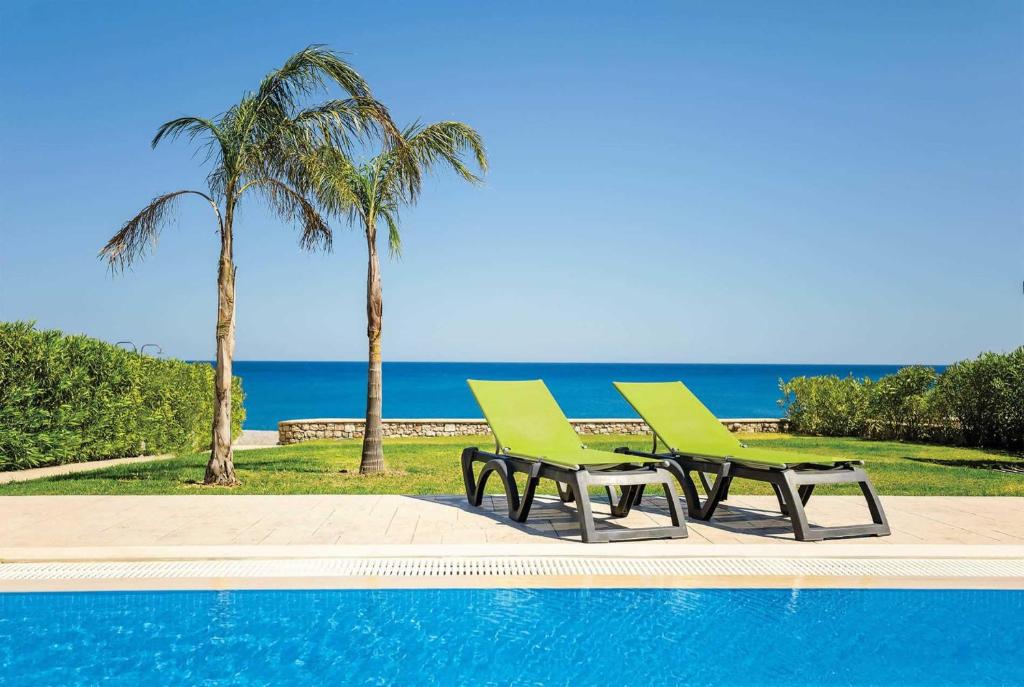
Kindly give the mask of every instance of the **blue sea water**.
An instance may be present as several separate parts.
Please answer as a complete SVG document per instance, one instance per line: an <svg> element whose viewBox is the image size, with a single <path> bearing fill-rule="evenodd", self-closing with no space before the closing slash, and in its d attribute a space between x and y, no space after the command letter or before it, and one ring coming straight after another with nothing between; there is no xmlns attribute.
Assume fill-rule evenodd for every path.
<svg viewBox="0 0 1024 687"><path fill-rule="evenodd" d="M383 410L384 418L477 418L482 416L465 382L467 378L507 380L543 378L569 417L632 417L636 416L613 388L611 381L684 381L718 417L780 417L778 381L804 375L867 376L877 378L900 369L891 365L777 365L683 364L517 363L491 363L385 362ZM279 421L288 419L365 416L366 364L362 362L316 362L236 361L234 371L242 377L246 398L246 429L276 429Z"/></svg>
<svg viewBox="0 0 1024 687"><path fill-rule="evenodd" d="M14 687L109 685L431 685L572 686L613 684L626 686L851 685L1018 685L1024 683L1019 652L1024 644L1024 592L923 590L446 589L436 590L233 591L0 594L0 683Z"/></svg>

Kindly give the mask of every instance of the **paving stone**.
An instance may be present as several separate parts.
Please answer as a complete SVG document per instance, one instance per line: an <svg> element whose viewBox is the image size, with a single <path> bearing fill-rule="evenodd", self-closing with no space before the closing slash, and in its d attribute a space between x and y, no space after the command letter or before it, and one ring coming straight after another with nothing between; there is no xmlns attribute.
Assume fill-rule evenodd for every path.
<svg viewBox="0 0 1024 687"><path fill-rule="evenodd" d="M190 546L428 543L475 544L490 542L550 543L580 537L575 507L552 496L537 497L527 524L512 523L508 518L504 496L486 497L482 508L471 508L462 496L324 495L298 496L44 496L0 498L0 544L1 548L105 547L163 545ZM1024 543L1024 497L882 497L894 532L890 537L841 540L843 545L904 545L908 544L1017 545ZM774 497L739 495L722 505L711 522L689 522L690 539L664 543L671 547L684 547L688 543L786 545L794 543L788 520L779 515ZM868 521L867 511L858 497L814 496L807 509L813 523L826 525ZM649 498L625 520L611 519L607 502L593 504L599 527L667 525L669 520L664 498Z"/></svg>

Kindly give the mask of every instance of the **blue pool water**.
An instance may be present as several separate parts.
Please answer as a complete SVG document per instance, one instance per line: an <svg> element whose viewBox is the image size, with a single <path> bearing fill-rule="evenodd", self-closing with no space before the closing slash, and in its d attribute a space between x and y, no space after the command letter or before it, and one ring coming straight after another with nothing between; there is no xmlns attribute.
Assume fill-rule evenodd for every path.
<svg viewBox="0 0 1024 687"><path fill-rule="evenodd" d="M0 594L0 684L11 685L296 685L691 685L724 687L742 685L1008 685L1024 683L1021 654L1024 643L1024 591L558 589L407 590L403 591L277 591Z"/></svg>
<svg viewBox="0 0 1024 687"><path fill-rule="evenodd" d="M780 417L778 381L796 376L829 374L878 377L896 371L900 366L814 365L643 364L549 363L428 363L395 362L384 364L384 417L389 418L474 418L482 416L465 383L466 378L497 379L544 379L569 417L634 417L632 411L611 386L611 381L684 381L720 417ZM365 415L366 364L361 362L313 362L237 361L233 371L242 377L246 395L247 429L276 429L278 421L288 419L332 417L361 417Z"/></svg>

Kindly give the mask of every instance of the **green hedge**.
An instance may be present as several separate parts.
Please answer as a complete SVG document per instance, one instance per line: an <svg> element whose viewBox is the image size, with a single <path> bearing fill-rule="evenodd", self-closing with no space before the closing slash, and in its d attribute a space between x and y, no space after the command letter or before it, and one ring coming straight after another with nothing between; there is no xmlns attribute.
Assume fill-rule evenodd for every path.
<svg viewBox="0 0 1024 687"><path fill-rule="evenodd" d="M85 336L38 330L29 322L0 322L0 471L99 459L209 448L213 410L213 367L205 363L194 363L143 356ZM239 435L244 416L240 378L233 379L233 436Z"/></svg>
<svg viewBox="0 0 1024 687"><path fill-rule="evenodd" d="M867 438L935 441L950 444L1018 450L1024 448L1024 350L1023 346L1007 354L983 353L977 359L953 363L940 374L931 368L916 366L907 367L877 380L848 378L842 379L835 376L799 377L779 384L791 430L797 433L831 436L855 436Z"/></svg>

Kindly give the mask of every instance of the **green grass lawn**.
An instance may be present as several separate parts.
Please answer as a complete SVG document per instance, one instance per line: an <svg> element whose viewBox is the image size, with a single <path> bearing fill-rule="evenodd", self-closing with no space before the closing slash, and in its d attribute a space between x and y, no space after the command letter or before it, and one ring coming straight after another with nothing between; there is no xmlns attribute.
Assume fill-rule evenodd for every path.
<svg viewBox="0 0 1024 687"><path fill-rule="evenodd" d="M92 472L0 486L0 495L75 494L452 494L463 492L459 467L459 452L466 445L491 446L486 436L386 440L387 475L358 476L359 441L317 441L286 447L235 452L235 464L242 486L231 489L201 486L206 457L202 454L191 454L160 462L119 466ZM884 495L1001 495L1024 496L1024 475L1004 473L970 466L997 463L1024 467L1024 457L997 452L906 443L764 434L743 436L749 444L865 460L876 487ZM624 445L648 450L649 438L633 436L587 437L590 447L608 449ZM737 479L731 489L731 493L770 493L768 485ZM855 486L823 489L823 493L858 493ZM488 489L500 493L500 481L495 478ZM554 493L550 481L542 484L546 493Z"/></svg>

